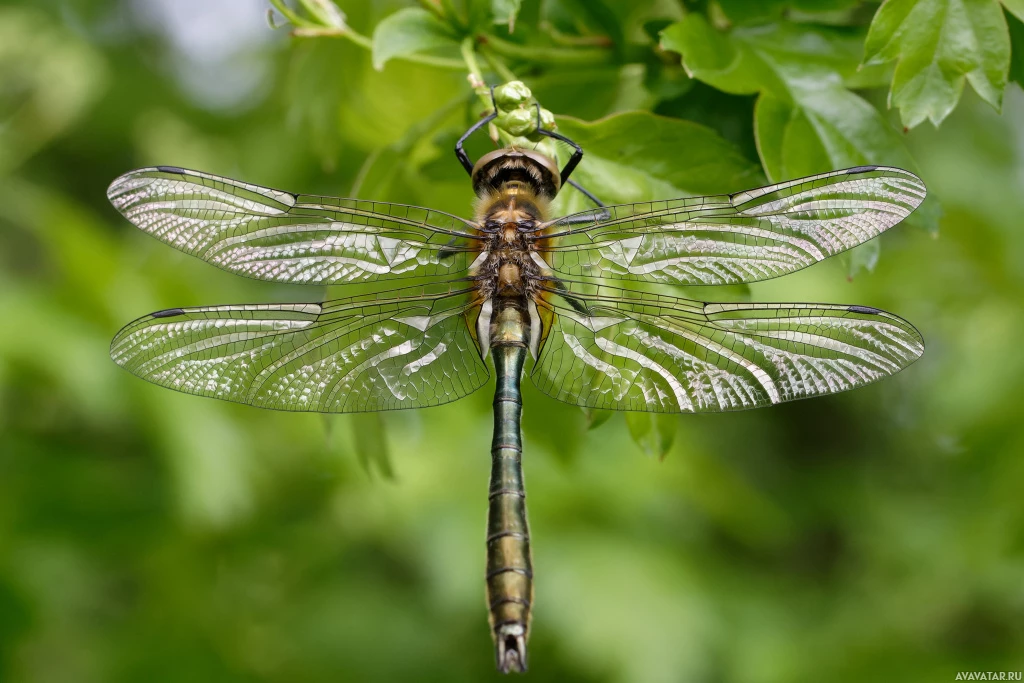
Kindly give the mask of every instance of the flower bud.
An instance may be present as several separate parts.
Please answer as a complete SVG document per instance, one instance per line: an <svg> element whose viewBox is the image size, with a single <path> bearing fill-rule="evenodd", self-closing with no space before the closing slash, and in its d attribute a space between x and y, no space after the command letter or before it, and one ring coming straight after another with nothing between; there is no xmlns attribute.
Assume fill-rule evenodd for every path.
<svg viewBox="0 0 1024 683"><path fill-rule="evenodd" d="M528 109L515 109L511 111L500 113L495 122L501 129L514 136L524 136L536 130L536 111L533 107Z"/></svg>
<svg viewBox="0 0 1024 683"><path fill-rule="evenodd" d="M494 89L495 102L500 110L510 110L530 101L532 97L530 89L521 81L512 81Z"/></svg>
<svg viewBox="0 0 1024 683"><path fill-rule="evenodd" d="M545 130L554 130L556 126L555 122L555 118L552 112L541 107L540 114L541 127Z"/></svg>

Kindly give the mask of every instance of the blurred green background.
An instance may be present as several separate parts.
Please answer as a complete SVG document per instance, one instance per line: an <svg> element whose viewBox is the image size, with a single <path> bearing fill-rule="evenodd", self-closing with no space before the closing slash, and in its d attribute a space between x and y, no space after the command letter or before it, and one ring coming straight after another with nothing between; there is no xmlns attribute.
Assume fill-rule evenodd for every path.
<svg viewBox="0 0 1024 683"><path fill-rule="evenodd" d="M472 192L449 147L480 110L461 71L394 59L375 72L368 51L342 38L289 38L287 29L270 30L261 0L44 0L0 5L0 680L30 683L176 681L475 681L496 679L484 601L484 536L491 422L489 389L439 409L355 417L276 413L177 394L135 379L108 360L107 343L120 326L149 311L182 305L323 299L324 290L249 282L169 249L130 226L105 201L106 184L129 169L152 164L176 164L297 191L418 203L467 214ZM1000 115L969 90L938 130L929 123L904 133L877 80L860 92L900 146L906 144L931 192L938 230L919 219L883 235L881 253L831 262L750 288L753 299L858 303L894 311L919 326L929 346L923 359L895 378L846 394L744 413L670 419L676 437L664 459L644 450L621 415L588 430L588 416L526 387L525 454L536 579L531 680L668 682L947 681L963 670L1018 671L1024 668L1024 160L1024 92L1011 82ZM644 9L622 29L645 54L567 65L513 63L548 109L587 120L637 108L708 125L753 169L760 164L752 122L756 90L691 81L671 52L653 49L656 33L691 8L723 31L743 21L732 3L606 3ZM861 47L876 4L802 1L750 22L835 23ZM414 2L340 2L350 25L368 36L383 17ZM532 40L552 3L527 0L512 39ZM746 296L747 292L703 290L700 297ZM685 149L671 162L685 170Z"/></svg>

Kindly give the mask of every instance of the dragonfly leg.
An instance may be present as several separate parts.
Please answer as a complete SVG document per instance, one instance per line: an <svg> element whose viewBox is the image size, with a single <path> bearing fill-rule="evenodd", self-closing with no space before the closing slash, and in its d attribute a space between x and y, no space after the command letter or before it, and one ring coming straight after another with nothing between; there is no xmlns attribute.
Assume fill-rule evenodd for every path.
<svg viewBox="0 0 1024 683"><path fill-rule="evenodd" d="M537 133L569 144L574 150L570 158L562 169L560 174L562 186L567 184L572 173L582 159L584 153L582 147L567 137L558 133L538 127Z"/></svg>
<svg viewBox="0 0 1024 683"><path fill-rule="evenodd" d="M604 221L610 219L611 214L604 203L594 195L574 180L568 180L568 184L583 194L595 204L601 210L590 213L568 216L559 220L561 225L570 225L587 223L591 223L597 221Z"/></svg>
<svg viewBox="0 0 1024 683"><path fill-rule="evenodd" d="M574 152L561 172L561 185L570 185L583 194L602 211L580 216L576 216L571 220L562 222L564 224L591 222L598 220L609 220L610 212L606 209L606 205L592 193L575 181L570 179L571 174L582 159L583 155L582 147L567 137L544 129L540 126L538 113L538 124L537 133L565 142L574 148Z"/></svg>
<svg viewBox="0 0 1024 683"><path fill-rule="evenodd" d="M565 299L576 312L589 317L591 314L589 310L581 300L570 293L565 283L556 277L548 277L547 280L553 284L559 295Z"/></svg>
<svg viewBox="0 0 1024 683"><path fill-rule="evenodd" d="M453 249L453 248L458 242L459 238L453 236L447 243L438 250L438 256L439 260L447 259L452 257L461 250Z"/></svg>
<svg viewBox="0 0 1024 683"><path fill-rule="evenodd" d="M455 145L455 154L460 162L471 177L474 165L463 147L466 140L474 133L482 127L488 124L498 116L496 110L473 125L459 138Z"/></svg>
<svg viewBox="0 0 1024 683"><path fill-rule="evenodd" d="M594 203L598 207L603 209L606 205L602 201L574 180L568 180L567 183L572 186L583 194Z"/></svg>

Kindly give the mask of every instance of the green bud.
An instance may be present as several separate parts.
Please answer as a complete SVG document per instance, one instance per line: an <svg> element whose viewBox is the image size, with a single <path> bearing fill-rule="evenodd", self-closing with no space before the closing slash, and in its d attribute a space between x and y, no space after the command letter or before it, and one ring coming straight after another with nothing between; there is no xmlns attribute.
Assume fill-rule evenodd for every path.
<svg viewBox="0 0 1024 683"><path fill-rule="evenodd" d="M555 122L555 118L552 112L543 108L540 111L540 115L541 127L545 130L554 130L556 126Z"/></svg>
<svg viewBox="0 0 1024 683"><path fill-rule="evenodd" d="M495 100L499 109L506 110L510 110L530 101L533 95L530 90L522 81L512 81L494 89Z"/></svg>
<svg viewBox="0 0 1024 683"><path fill-rule="evenodd" d="M536 112L534 108L528 109L515 109L511 111L500 113L496 120L497 126L510 134L516 136L524 136L536 130Z"/></svg>

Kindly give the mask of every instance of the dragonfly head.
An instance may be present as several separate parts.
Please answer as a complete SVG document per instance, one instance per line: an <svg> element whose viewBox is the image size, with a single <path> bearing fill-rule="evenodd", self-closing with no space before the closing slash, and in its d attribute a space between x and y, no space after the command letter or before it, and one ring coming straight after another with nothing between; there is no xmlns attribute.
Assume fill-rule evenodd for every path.
<svg viewBox="0 0 1024 683"><path fill-rule="evenodd" d="M503 673L513 672L518 673L527 671L525 631L522 625L514 623L500 626L495 632L497 663L498 669Z"/></svg>
<svg viewBox="0 0 1024 683"><path fill-rule="evenodd" d="M504 191L510 183L517 182L523 184L537 196L545 200L553 200L560 187L560 173L554 160L536 151L506 148L493 151L483 156L476 164L472 172L473 191L481 198Z"/></svg>

